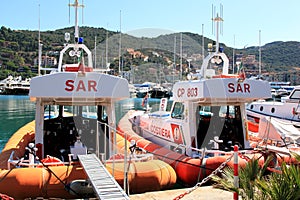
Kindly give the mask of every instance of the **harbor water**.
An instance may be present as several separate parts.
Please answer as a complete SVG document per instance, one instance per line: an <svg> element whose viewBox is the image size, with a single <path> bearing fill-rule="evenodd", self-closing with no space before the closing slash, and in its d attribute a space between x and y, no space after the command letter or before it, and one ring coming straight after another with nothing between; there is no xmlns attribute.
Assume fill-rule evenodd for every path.
<svg viewBox="0 0 300 200"><path fill-rule="evenodd" d="M0 150L1 152L6 143L13 133L27 123L33 120L35 115L35 106L34 102L30 102L29 96L24 96L4 95L0 95Z"/></svg>
<svg viewBox="0 0 300 200"><path fill-rule="evenodd" d="M30 101L29 96L9 95L0 95L0 152L1 152L6 143L13 133L30 121L34 120L35 114L35 103ZM131 109L143 109L142 104L143 99L139 98L131 98L133 99L128 99L117 102L115 106L116 114L116 118L117 122ZM149 106L154 110L158 110L159 106L160 99L148 99Z"/></svg>

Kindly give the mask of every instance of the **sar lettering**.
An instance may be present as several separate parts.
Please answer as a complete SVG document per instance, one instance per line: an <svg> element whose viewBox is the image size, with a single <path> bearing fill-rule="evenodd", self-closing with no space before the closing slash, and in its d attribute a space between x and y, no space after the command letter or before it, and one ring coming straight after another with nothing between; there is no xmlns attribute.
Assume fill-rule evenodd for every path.
<svg viewBox="0 0 300 200"><path fill-rule="evenodd" d="M65 83L65 90L69 92L75 91L78 92L80 91L97 92L97 82L93 80L89 80L86 82L82 81L84 80L79 80L77 84L76 85L74 80L67 80Z"/></svg>
<svg viewBox="0 0 300 200"><path fill-rule="evenodd" d="M228 92L233 93L250 93L250 85L246 83L243 84L239 83L236 84L232 83L228 83Z"/></svg>

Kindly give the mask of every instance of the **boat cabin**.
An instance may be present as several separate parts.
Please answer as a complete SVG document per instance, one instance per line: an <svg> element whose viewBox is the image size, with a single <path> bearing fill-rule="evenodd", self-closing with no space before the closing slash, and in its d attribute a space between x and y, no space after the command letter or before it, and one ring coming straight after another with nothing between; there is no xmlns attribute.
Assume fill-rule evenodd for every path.
<svg viewBox="0 0 300 200"><path fill-rule="evenodd" d="M31 101L36 101L36 113L35 118L36 122L35 133L35 144L38 150L37 155L42 159L48 155L55 156L63 160L70 159L68 156L72 153L73 159L77 159L77 155L81 154L94 153L99 157L102 153L108 157L109 153L113 153L113 144L109 143L112 139L114 135L109 134L116 130L115 102L129 97L129 89L127 80L123 78L94 71L92 64L92 55L90 50L83 44L78 32L78 27L75 25L75 44L68 43L70 35L65 34L67 43L61 51L58 66L56 72L33 78L30 83L30 90L29 94ZM69 62L78 59L78 63Z"/></svg>
<svg viewBox="0 0 300 200"><path fill-rule="evenodd" d="M219 150L226 151L230 150L234 144L238 144L243 149L249 148L248 136L246 123L245 104L258 99L270 97L270 87L268 83L264 81L249 80L247 79L243 80L236 78L216 78L212 79L208 79L189 81L183 81L176 83L173 88L173 105L171 109L170 120L179 127L178 137L182 138L182 143L177 147L173 146L179 151L191 156L194 154L196 149Z"/></svg>
<svg viewBox="0 0 300 200"><path fill-rule="evenodd" d="M98 155L107 151L113 148L112 144L106 142L113 136L107 133L116 130L116 120L114 112L114 103L125 98L129 98L129 90L127 80L122 78L105 74L93 72L88 72L83 75L77 72L62 72L36 77L31 80L31 87L29 95L31 100L36 102L36 126L35 143L38 149L38 154L41 159L49 155L55 156L61 159L68 159L68 154L73 154L75 160L78 154L83 154L89 152L94 153ZM108 124L111 130L106 129L106 135L104 135L104 124ZM57 114L50 117L44 117L55 113L55 106L59 108Z"/></svg>

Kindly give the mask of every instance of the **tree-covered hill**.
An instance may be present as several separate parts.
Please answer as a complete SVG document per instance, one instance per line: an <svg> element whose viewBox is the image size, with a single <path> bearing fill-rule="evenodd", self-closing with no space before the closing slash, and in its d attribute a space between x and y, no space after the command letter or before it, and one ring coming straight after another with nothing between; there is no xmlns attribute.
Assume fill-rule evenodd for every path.
<svg viewBox="0 0 300 200"><path fill-rule="evenodd" d="M106 66L105 62L110 63L110 67L116 70L120 67L119 62L121 58L122 68L125 71L130 70L132 65L137 66L150 63L161 64L165 66L175 66L176 71L181 62L186 70L189 63L192 68L199 68L202 62L202 36L197 34L185 32L186 33L178 33L163 35L153 38L147 38L145 37L139 38L128 35L106 30L102 28L80 27L80 36L84 38L84 43L92 50L94 55L95 41L97 46L96 59L96 65L100 67ZM0 79L4 78L9 74L27 76L34 76L34 61L38 56L38 31L22 30L14 30L5 27L1 27L0 32ZM299 42L291 41L289 42L272 42L261 47L262 57L262 66L268 71L283 71L289 68L300 67L300 58L298 55L300 44ZM69 32L73 37L74 27L67 27L69 28L60 29L53 31L42 31L40 34L43 55L58 57L58 53L62 48L64 44L64 36L65 32ZM245 56L253 54L258 61L259 51L259 47L249 47L244 49L236 49L235 53L241 53ZM233 49L224 44L220 44L224 47L224 51L231 60ZM205 55L207 44L214 41L204 36ZM128 49L133 49L134 52L129 53Z"/></svg>
<svg viewBox="0 0 300 200"><path fill-rule="evenodd" d="M274 41L276 42L269 43L261 47L262 57L262 61L266 66L270 67L272 71L281 72L279 71L284 71L289 67L300 67L300 58L299 53L300 47L300 43L295 41L290 41L286 42L280 41ZM247 54L255 54L258 58L259 47L250 47L245 50L246 55Z"/></svg>

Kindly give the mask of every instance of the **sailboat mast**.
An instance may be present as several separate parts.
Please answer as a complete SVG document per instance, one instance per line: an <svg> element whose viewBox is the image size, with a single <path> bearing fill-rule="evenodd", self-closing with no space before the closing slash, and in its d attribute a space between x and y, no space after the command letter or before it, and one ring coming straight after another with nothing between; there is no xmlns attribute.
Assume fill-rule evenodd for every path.
<svg viewBox="0 0 300 200"><path fill-rule="evenodd" d="M174 75L175 77L176 65L176 35L174 35L174 58L172 59L174 59L173 63L174 61L173 68L173 85L175 83L175 79Z"/></svg>
<svg viewBox="0 0 300 200"><path fill-rule="evenodd" d="M235 34L234 37L234 43L233 50L233 54L232 61L233 59L232 63L232 67L233 73L232 71L233 75L235 71L234 67L235 69Z"/></svg>
<svg viewBox="0 0 300 200"><path fill-rule="evenodd" d="M95 36L94 45L94 61L95 65L94 63L95 67L96 69L97 63L96 59L97 45L97 36Z"/></svg>
<svg viewBox="0 0 300 200"><path fill-rule="evenodd" d="M203 61L205 57L204 52L204 24L202 24L202 61Z"/></svg>
<svg viewBox="0 0 300 200"><path fill-rule="evenodd" d="M122 42L121 27L121 9L120 12L120 31L119 46L119 70L118 68L119 72L119 77L121 73L121 46Z"/></svg>
<svg viewBox="0 0 300 200"><path fill-rule="evenodd" d="M180 35L180 78L179 76L180 79L178 80L182 80L182 69L183 71L182 66L182 32Z"/></svg>
<svg viewBox="0 0 300 200"><path fill-rule="evenodd" d="M106 30L106 48L105 55L106 53L105 57L106 67L107 71L109 71L108 58L108 30Z"/></svg>
<svg viewBox="0 0 300 200"><path fill-rule="evenodd" d="M259 77L261 77L261 30L259 30Z"/></svg>
<svg viewBox="0 0 300 200"><path fill-rule="evenodd" d="M40 76L41 60L41 51L42 45L40 41L40 3L39 6L39 11L38 26L38 30L39 28L38 35L38 76Z"/></svg>

